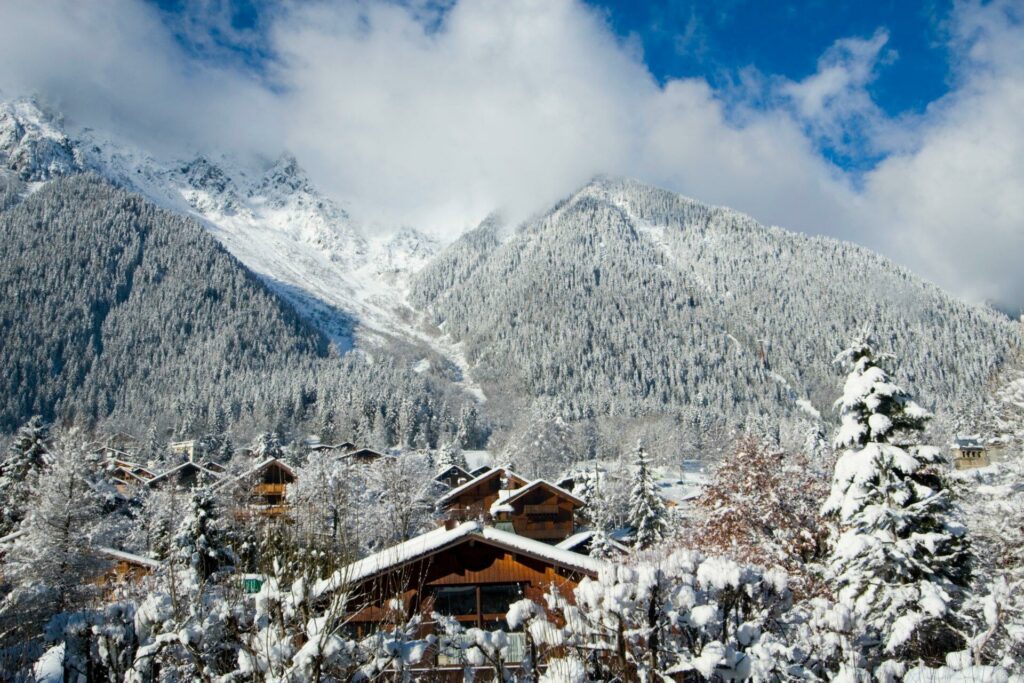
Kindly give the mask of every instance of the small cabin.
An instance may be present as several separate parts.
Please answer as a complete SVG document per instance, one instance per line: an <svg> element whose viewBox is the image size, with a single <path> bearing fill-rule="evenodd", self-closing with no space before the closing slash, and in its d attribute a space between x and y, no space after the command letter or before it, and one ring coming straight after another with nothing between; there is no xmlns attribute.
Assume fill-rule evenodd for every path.
<svg viewBox="0 0 1024 683"><path fill-rule="evenodd" d="M527 597L542 605L545 593L553 589L572 602L574 589L584 577L596 577L604 566L604 562L473 522L442 527L354 563L336 573L323 587L324 591L345 590L352 596L348 625L354 636L367 636L388 619L409 619L418 614L423 616L419 637L427 635L435 629L432 614L436 612L453 618L466 627L508 630L506 615L512 603ZM455 667L461 680L461 665L453 653L441 650L428 653L423 668ZM513 665L525 655L525 638L521 632L512 632L506 662Z"/></svg>
<svg viewBox="0 0 1024 683"><path fill-rule="evenodd" d="M146 485L153 488L170 486L176 489L188 490L198 487L212 484L220 480L220 475L203 467L197 463L185 462L147 481Z"/></svg>
<svg viewBox="0 0 1024 683"><path fill-rule="evenodd" d="M123 452L127 452L138 448L139 442L135 436L124 432L116 432L106 438L105 445L111 449Z"/></svg>
<svg viewBox="0 0 1024 683"><path fill-rule="evenodd" d="M391 457L370 448L363 448L345 453L342 457L348 462L358 464L367 465L371 464L384 457Z"/></svg>
<svg viewBox="0 0 1024 683"><path fill-rule="evenodd" d="M168 449L173 453L184 455L186 457L190 460L194 460L197 449L197 440L185 440L183 441L173 442L168 445Z"/></svg>
<svg viewBox="0 0 1024 683"><path fill-rule="evenodd" d="M440 472L434 479L450 488L455 488L469 481L474 478L471 474L461 467L457 465L451 465Z"/></svg>
<svg viewBox="0 0 1024 683"><path fill-rule="evenodd" d="M498 499L491 505L489 512L497 527L531 539L554 543L563 541L576 532L575 520L577 510L584 506L584 502L570 493L544 480L537 480L517 489L500 491Z"/></svg>
<svg viewBox="0 0 1024 683"><path fill-rule="evenodd" d="M489 516L491 507L498 499L502 492L525 487L529 482L524 478L505 468L490 469L480 476L452 489L438 500L437 507L446 513L450 519L458 520L479 519Z"/></svg>
<svg viewBox="0 0 1024 683"><path fill-rule="evenodd" d="M105 547L96 547L96 551L102 558L112 561L112 566L100 576L96 583L112 590L127 584L135 584L151 574L162 564L156 560L113 548Z"/></svg>
<svg viewBox="0 0 1024 683"><path fill-rule="evenodd" d="M269 458L237 477L221 482L218 487L235 485L241 487L246 493L246 511L253 512L267 516L276 516L286 513L288 508L286 497L287 487L296 481L295 471L284 462L276 458Z"/></svg>
<svg viewBox="0 0 1024 683"><path fill-rule="evenodd" d="M957 470L961 470L985 467L992 464L987 450L978 436L960 436L955 439L951 447L954 465Z"/></svg>

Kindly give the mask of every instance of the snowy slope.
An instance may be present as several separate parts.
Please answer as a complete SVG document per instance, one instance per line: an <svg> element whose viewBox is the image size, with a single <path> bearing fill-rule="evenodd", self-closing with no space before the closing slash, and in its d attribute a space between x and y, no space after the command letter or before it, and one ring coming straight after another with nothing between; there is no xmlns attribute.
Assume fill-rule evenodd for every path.
<svg viewBox="0 0 1024 683"><path fill-rule="evenodd" d="M295 158L287 155L277 160L244 161L233 157L201 155L190 158L162 158L97 130L67 128L59 117L47 113L31 99L0 103L0 171L24 181L30 190L55 177L86 171L95 172L169 209L191 215L198 220L241 261L327 335L342 353L358 346L372 357L375 349L398 340L411 349L423 348L421 369L444 359L446 373L482 399L480 389L468 379L468 365L456 348L423 331L417 317L406 303L408 276L426 264L441 248L439 241L408 226L390 234L370 235L344 208L318 192Z"/></svg>

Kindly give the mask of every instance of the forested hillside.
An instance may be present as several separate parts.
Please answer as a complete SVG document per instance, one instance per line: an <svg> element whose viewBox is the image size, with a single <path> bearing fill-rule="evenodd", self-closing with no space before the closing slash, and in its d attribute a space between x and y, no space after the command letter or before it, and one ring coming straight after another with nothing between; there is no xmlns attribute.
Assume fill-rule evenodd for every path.
<svg viewBox="0 0 1024 683"><path fill-rule="evenodd" d="M464 346L475 376L492 396L560 397L568 416L609 414L638 416L692 410L737 422L752 414L779 414L813 406L823 412L829 411L836 381L831 362L839 342L867 323L905 362L906 379L942 412L954 403L970 403L980 397L992 370L1020 340L1015 326L997 312L964 304L867 249L825 238L812 238L761 225L738 212L704 205L675 194L628 181L598 180L500 244L487 225L459 240L413 280L412 301L430 310L433 322Z"/></svg>
<svg viewBox="0 0 1024 683"><path fill-rule="evenodd" d="M409 370L383 362L371 367L361 356L342 359L330 354L326 339L273 294L194 221L155 207L139 196L114 188L96 176L81 175L55 180L18 203L18 180L0 196L8 207L0 215L0 318L4 331L0 378L0 428L11 430L34 413L90 427L109 419L137 430L156 421L186 436L200 433L214 422L244 423L252 429L291 428L318 420L348 434L358 429L385 441L397 438L399 405L406 402L405 439L411 439L421 421L423 430L443 428L444 391Z"/></svg>

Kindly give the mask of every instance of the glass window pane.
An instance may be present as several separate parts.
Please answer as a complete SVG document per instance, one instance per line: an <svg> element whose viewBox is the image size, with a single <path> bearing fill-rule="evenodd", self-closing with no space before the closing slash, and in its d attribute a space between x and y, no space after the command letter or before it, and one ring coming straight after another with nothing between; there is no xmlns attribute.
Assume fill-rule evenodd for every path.
<svg viewBox="0 0 1024 683"><path fill-rule="evenodd" d="M495 584L480 586L481 596L481 610L483 614L507 614L510 604L523 598L523 592L520 584Z"/></svg>
<svg viewBox="0 0 1024 683"><path fill-rule="evenodd" d="M476 615L476 586L458 586L456 587L443 587L436 589L435 597L434 610L447 616Z"/></svg>

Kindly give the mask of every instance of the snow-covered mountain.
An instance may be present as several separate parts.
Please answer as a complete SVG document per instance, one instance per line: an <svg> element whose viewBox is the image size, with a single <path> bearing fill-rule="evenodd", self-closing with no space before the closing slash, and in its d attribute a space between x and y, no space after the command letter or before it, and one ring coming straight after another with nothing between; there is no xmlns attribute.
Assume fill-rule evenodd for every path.
<svg viewBox="0 0 1024 683"><path fill-rule="evenodd" d="M437 240L408 227L383 237L366 235L363 227L344 208L320 193L294 157L287 155L272 161L244 161L227 156L200 155L183 159L164 159L95 130L67 130L59 117L47 113L34 100L22 99L0 104L0 165L31 186L61 176L90 170L141 194L159 205L197 218L240 260L321 329L343 351L351 348L358 338L372 343L396 337L419 338L402 303L407 274L425 264L441 248Z"/></svg>
<svg viewBox="0 0 1024 683"><path fill-rule="evenodd" d="M522 226L505 226L497 214L447 247L410 227L374 235L342 206L320 193L293 156L255 162L210 154L166 159L93 130L68 128L29 99L0 104L0 169L34 188L62 175L93 171L165 207L197 218L225 247L344 351L357 346L366 355L397 354L420 372L441 363L441 374L477 396L500 397L505 406L555 398L566 417L659 415L696 424L708 418L740 424L749 415L803 414L810 418L829 410L836 382L830 363L836 349L863 324L873 325L885 345L903 358L906 381L939 409L980 401L994 368L1020 348L1019 328L995 311L965 304L874 253L854 245L762 226L748 216L630 181L598 179Z"/></svg>

